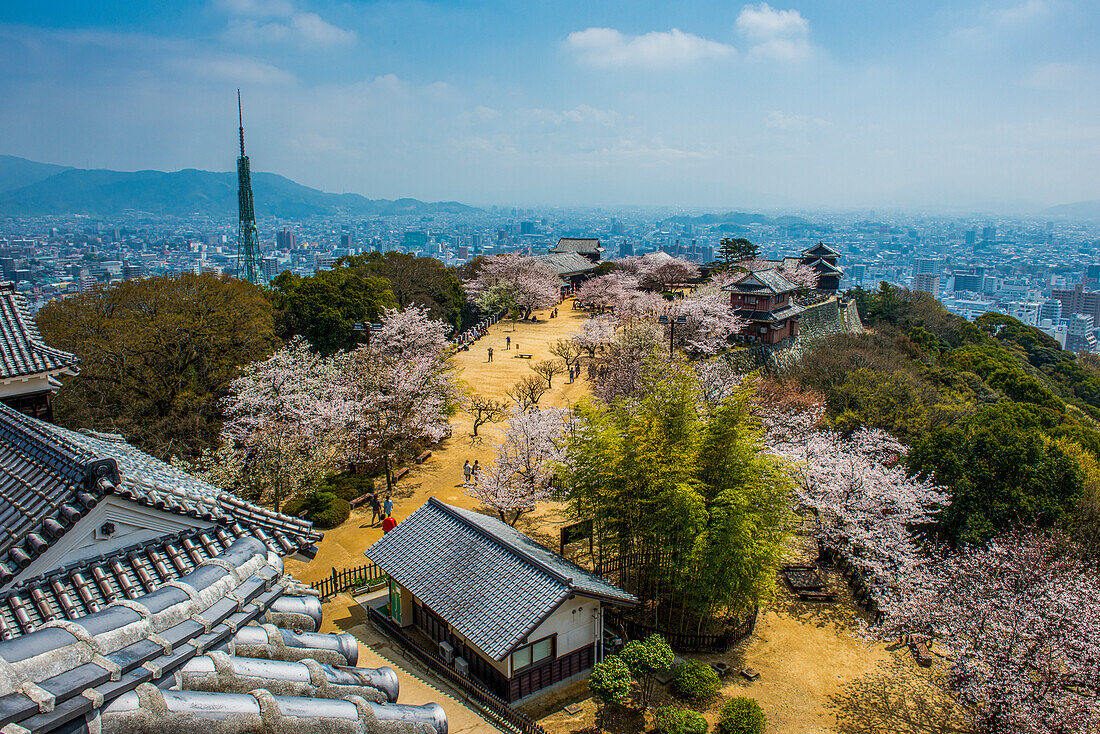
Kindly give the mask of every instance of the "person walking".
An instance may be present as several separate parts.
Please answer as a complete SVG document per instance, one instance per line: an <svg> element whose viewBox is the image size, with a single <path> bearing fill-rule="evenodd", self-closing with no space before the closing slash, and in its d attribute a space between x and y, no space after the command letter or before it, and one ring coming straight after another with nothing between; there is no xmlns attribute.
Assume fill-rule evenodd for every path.
<svg viewBox="0 0 1100 734"><path fill-rule="evenodd" d="M372 495L370 501L372 512L372 517L371 526L373 527L382 517L382 507L377 495Z"/></svg>
<svg viewBox="0 0 1100 734"><path fill-rule="evenodd" d="M470 485L473 472L472 466L467 459L463 467L464 483L466 485Z"/></svg>
<svg viewBox="0 0 1100 734"><path fill-rule="evenodd" d="M475 485L478 483L480 470L479 460L475 459L474 465L472 467L472 476L473 484Z"/></svg>
<svg viewBox="0 0 1100 734"><path fill-rule="evenodd" d="M393 503L391 497L387 496L384 503L383 508L383 519L390 518L393 512Z"/></svg>
<svg viewBox="0 0 1100 734"><path fill-rule="evenodd" d="M487 351L488 351L488 361L490 364L493 360L493 348L489 347Z"/></svg>
<svg viewBox="0 0 1100 734"><path fill-rule="evenodd" d="M510 336L506 336L506 349L510 350L511 338Z"/></svg>

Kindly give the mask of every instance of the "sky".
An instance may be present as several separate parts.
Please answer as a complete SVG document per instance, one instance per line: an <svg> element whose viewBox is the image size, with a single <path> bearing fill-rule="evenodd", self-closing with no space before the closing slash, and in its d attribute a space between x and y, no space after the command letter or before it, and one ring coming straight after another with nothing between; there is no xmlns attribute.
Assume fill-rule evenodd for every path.
<svg viewBox="0 0 1100 734"><path fill-rule="evenodd" d="M383 198L461 201L477 205L648 206L805 209L882 207L1030 211L1053 204L1100 198L1100 4L1094 0L868 0L778 0L772 3L608 1L384 0L377 2L324 2L320 0L39 0L0 3L0 152L65 165L123 170L234 169L237 152L236 89L243 95L247 146L254 170L271 171L320 189Z"/></svg>

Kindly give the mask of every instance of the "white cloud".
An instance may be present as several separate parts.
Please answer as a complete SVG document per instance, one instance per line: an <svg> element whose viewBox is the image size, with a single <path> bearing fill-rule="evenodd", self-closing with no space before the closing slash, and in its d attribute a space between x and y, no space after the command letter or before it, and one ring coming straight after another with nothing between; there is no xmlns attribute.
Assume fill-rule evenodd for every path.
<svg viewBox="0 0 1100 734"><path fill-rule="evenodd" d="M773 110L765 117L765 124L769 129L786 132L803 130L814 127L818 128L829 126L828 121L817 117L807 117L787 114L781 111Z"/></svg>
<svg viewBox="0 0 1100 734"><path fill-rule="evenodd" d="M736 29L753 44L749 52L749 57L770 58L785 61L795 61L805 59L811 54L812 48L809 38L809 22L796 10L777 10L765 2L757 5L746 5L736 19Z"/></svg>
<svg viewBox="0 0 1100 734"><path fill-rule="evenodd" d="M1084 84L1086 75L1082 68L1074 64L1059 62L1049 62L1033 65L1020 81L1021 85L1035 89L1054 90L1075 88Z"/></svg>
<svg viewBox="0 0 1100 734"><path fill-rule="evenodd" d="M579 62L586 65L601 68L630 67L655 69L682 66L703 60L730 57L736 50L731 46L673 29L667 32L656 31L636 36L625 35L614 28L591 28L570 33L564 43L565 47L575 53Z"/></svg>
<svg viewBox="0 0 1100 734"><path fill-rule="evenodd" d="M957 39L967 42L986 41L998 34L1024 29L1038 22L1051 11L1049 0L1024 0L1010 4L987 5L980 9L978 20L972 25L956 29L953 34Z"/></svg>
<svg viewBox="0 0 1100 734"><path fill-rule="evenodd" d="M291 42L310 47L320 47L346 45L354 42L358 36L355 31L338 27L321 18L318 14L299 10L286 0L221 0L220 5L231 17L224 35L229 41L252 44L281 43Z"/></svg>
<svg viewBox="0 0 1100 734"><path fill-rule="evenodd" d="M173 61L176 67L187 74L219 80L228 80L238 84L242 83L268 85L288 84L296 80L294 75L280 68L246 57L230 56L228 57L182 57Z"/></svg>

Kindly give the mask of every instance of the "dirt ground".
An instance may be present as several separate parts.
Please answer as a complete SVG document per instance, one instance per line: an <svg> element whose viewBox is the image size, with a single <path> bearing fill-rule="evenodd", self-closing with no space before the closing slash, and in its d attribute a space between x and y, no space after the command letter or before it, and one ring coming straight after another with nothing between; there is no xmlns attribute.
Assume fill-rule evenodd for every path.
<svg viewBox="0 0 1100 734"><path fill-rule="evenodd" d="M558 317L549 319L549 310L537 312L537 323L521 322L514 326L509 320L496 325L467 351L456 353L454 361L468 389L485 396L507 399L505 391L527 374L534 374L529 366L540 360L555 359L549 352L550 344L580 329L587 312L571 310L571 300L559 305ZM461 411L452 418L453 435L432 448L433 456L421 465L412 464L410 473L394 485L394 516L399 522L433 496L446 503L467 508L483 508L479 502L465 493L462 486L464 461L488 463L495 457L495 445L502 439L501 424L480 426L478 438L473 437L470 416ZM286 570L302 582L310 583L329 575L331 570L355 567L366 563L362 552L382 534L379 526L372 527L370 508L358 508L341 527L327 531L315 559L308 564L290 560L286 562ZM556 527L564 522L555 503L549 503L519 521L517 528L553 545L557 536ZM588 393L584 376L571 385L565 375L553 379L553 387L540 401L539 406L567 407ZM493 363L487 361L487 347L495 349ZM531 359L515 358L518 353L533 354ZM511 349L507 349L506 337L512 337Z"/></svg>
<svg viewBox="0 0 1100 734"><path fill-rule="evenodd" d="M784 582L778 581L776 595L767 608L762 609L753 635L723 655L686 655L709 663L727 662L735 672L724 680L719 696L704 707L687 705L675 699L665 686L657 685L653 706L670 705L701 710L713 726L722 703L735 696L755 697L768 718L767 734L953 734L967 731L955 703L932 680L942 673L942 660L931 670L918 667L906 647L896 649L864 639L859 633L860 623L868 621L856 605L843 578L834 570L826 571L828 586L839 595L834 603L803 602L788 591ZM530 708L529 712L549 734L587 734L597 731L597 705L583 686L577 686ZM647 725L637 715L619 714L601 722L605 731L620 734L641 731ZM788 562L806 562L808 545L796 538ZM746 667L761 673L753 682L735 673ZM572 703L581 710L571 715L563 707Z"/></svg>
<svg viewBox="0 0 1100 734"><path fill-rule="evenodd" d="M769 734L871 734L875 732L906 734L946 734L965 731L954 706L931 681L936 672L917 667L905 649L892 651L882 644L868 643L858 635L858 614L843 579L831 572L829 585L841 594L838 602L830 604L802 602L780 587L773 602L761 611L754 635L724 656L697 656L708 662L725 660L736 670L749 666L762 674L754 683L737 676L727 679L719 696L705 712L713 724L722 701L737 695L756 697L768 717ZM569 300L559 307L559 317L549 320L547 311L539 312L537 323L500 323L466 352L460 352L453 358L468 388L486 396L505 398L505 390L528 373L532 362L551 358L548 345L579 329L587 313L571 310ZM433 456L423 465L412 465L410 473L394 487L394 515L401 521L432 496L462 507L486 510L462 490L463 461L491 462L502 424L482 426L475 440L469 416L461 412L452 419L453 435L433 448ZM458 701L444 684L403 659L366 621L350 598L341 594L325 605L326 630L346 629L360 639L361 666L391 665L399 670L403 703L441 702L451 718L453 732L497 731ZM382 534L380 528L370 526L370 511L359 509L341 527L327 531L316 558L309 565L287 560L286 569L306 584L326 576L333 570L365 564L363 551ZM571 734L596 731L596 707L583 681L525 708L551 734ZM517 527L550 547L557 547L558 528L566 521L555 503L548 503L519 521ZM567 407L588 393L584 377L573 384L559 376L539 405ZM624 734L642 731L649 724L634 714L603 722L607 731ZM805 546L793 544L791 562L806 555ZM659 686L655 698L673 703L666 689ZM563 707L573 703L581 708L577 714L568 714ZM534 355L531 361L513 356L520 352ZM487 361L487 348L494 347L494 362Z"/></svg>

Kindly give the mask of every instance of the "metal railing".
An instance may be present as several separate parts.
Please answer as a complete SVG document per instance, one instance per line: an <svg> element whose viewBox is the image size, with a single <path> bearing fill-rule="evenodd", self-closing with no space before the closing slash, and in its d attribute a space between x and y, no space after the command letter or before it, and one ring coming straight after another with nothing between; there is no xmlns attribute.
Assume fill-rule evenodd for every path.
<svg viewBox="0 0 1100 734"><path fill-rule="evenodd" d="M325 599L336 594L358 587L368 585L387 579L387 574L374 563L369 563L359 567L340 570L333 568L330 576L319 581L314 582L310 585L312 589L317 590L321 599Z"/></svg>
<svg viewBox="0 0 1100 734"><path fill-rule="evenodd" d="M441 678L463 694L465 703L473 703L490 722L507 732L518 734L546 734L544 729L528 717L515 709L477 682L460 674L447 665L445 661L436 654L419 646L395 623L376 609L367 610L371 621L378 629L398 643L403 656L415 658L425 669Z"/></svg>

